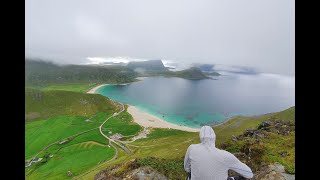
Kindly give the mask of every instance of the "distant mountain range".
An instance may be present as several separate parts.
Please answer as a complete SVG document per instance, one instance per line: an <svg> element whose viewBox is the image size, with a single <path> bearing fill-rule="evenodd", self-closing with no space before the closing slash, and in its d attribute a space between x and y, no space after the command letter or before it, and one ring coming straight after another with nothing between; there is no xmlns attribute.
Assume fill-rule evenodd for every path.
<svg viewBox="0 0 320 180"><path fill-rule="evenodd" d="M213 71L207 71L206 66L194 67L179 71L170 71L169 68L165 67L161 60L135 61L130 62L126 65L121 64L121 65L114 64L106 65L57 65L53 63L39 60L26 59L25 64L25 80L27 86L34 86L32 85L43 86L50 84L82 83L126 83L135 81L138 76L154 76L177 77L195 80L206 79L211 78L208 76L216 76L221 74Z"/></svg>

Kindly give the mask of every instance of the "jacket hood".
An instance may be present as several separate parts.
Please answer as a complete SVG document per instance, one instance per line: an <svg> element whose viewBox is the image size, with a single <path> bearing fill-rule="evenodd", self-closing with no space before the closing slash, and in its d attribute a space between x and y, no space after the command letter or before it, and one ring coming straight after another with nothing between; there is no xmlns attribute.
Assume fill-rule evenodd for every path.
<svg viewBox="0 0 320 180"><path fill-rule="evenodd" d="M208 147L213 147L211 146L215 147L215 144L216 136L213 130L210 126L203 126L202 128L201 126L200 133L200 138L201 144L203 144Z"/></svg>

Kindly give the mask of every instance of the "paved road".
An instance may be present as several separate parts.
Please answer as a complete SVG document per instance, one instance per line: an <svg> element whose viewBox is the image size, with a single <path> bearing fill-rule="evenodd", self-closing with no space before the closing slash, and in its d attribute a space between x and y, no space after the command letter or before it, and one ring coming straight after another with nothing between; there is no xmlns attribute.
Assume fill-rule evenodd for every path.
<svg viewBox="0 0 320 180"><path fill-rule="evenodd" d="M108 118L100 125L99 130L102 136L103 136L111 142L115 143L117 145L122 149L129 154L133 153L126 147L121 144L110 138L102 132L102 128L105 123L112 117L116 116L123 112L125 109L123 104L121 103L120 103L122 106L122 110L118 113L113 114L113 115Z"/></svg>
<svg viewBox="0 0 320 180"><path fill-rule="evenodd" d="M127 153L131 153L131 151L130 150L119 143L105 135L102 131L102 128L105 123L112 117L116 116L123 112L125 109L123 104L121 103L120 103L122 106L122 110L120 112L116 113L109 117L99 126L99 130L102 136L109 140L109 145L113 147L114 148L116 152L113 158L99 165L88 171L73 178L71 179L82 179L80 178L87 174L108 163L118 158L118 150L111 142L115 143L116 144L121 148L127 152Z"/></svg>

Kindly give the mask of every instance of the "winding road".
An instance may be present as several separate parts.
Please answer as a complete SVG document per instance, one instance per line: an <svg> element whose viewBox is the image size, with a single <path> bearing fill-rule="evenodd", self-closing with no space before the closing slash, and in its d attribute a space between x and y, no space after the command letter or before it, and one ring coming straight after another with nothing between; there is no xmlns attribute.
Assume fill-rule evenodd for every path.
<svg viewBox="0 0 320 180"><path fill-rule="evenodd" d="M104 124L111 118L116 116L125 111L125 109L124 104L120 103L121 102L116 102L110 99L113 103L122 105L121 106L121 111L115 113L109 117L98 127L87 130L62 139L52 143L46 146L35 155L33 157L30 161L37 157L39 154L53 145L57 144L65 140L72 138L74 138L80 135L94 130L99 128L99 133L109 141L109 145L113 147L115 150L115 154L112 159L108 160L88 171L82 174L72 178L73 179L78 179L92 171L100 167L105 164L114 160L118 158L118 151L117 147L114 146L113 143L115 144L125 151L126 153L131 154L132 154L131 150L120 143L124 143L120 141L118 141L118 142L104 134L102 130ZM128 145L130 144L126 143L124 144Z"/></svg>
<svg viewBox="0 0 320 180"><path fill-rule="evenodd" d="M118 115L124 111L125 109L123 104L119 102L116 102L120 104L121 104L122 108L121 112L115 113L111 116L106 119L99 127L100 134L105 137L105 138L109 140L109 145L113 147L114 148L116 153L115 154L111 160L106 161L90 170L83 173L71 179L80 179L85 175L93 171L107 163L108 163L116 159L117 159L118 155L118 150L112 143L116 144L117 145L122 149L129 154L133 153L126 147L105 135L102 130L103 126L109 119ZM115 103L114 100L113 102Z"/></svg>
<svg viewBox="0 0 320 180"><path fill-rule="evenodd" d="M104 121L99 127L99 130L102 136L104 136L107 140L108 138L109 142L112 142L116 144L122 149L129 154L133 153L126 147L121 144L110 138L102 132L102 128L105 123L112 117L116 116L123 112L125 109L123 104L119 102L117 103L120 103L122 105L122 109L119 113L115 113Z"/></svg>

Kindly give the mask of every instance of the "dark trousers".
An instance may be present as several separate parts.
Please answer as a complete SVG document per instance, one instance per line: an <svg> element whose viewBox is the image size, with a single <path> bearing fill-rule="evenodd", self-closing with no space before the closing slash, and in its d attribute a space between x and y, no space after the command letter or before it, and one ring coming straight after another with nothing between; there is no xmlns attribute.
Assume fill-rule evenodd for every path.
<svg viewBox="0 0 320 180"><path fill-rule="evenodd" d="M226 180L234 180L232 179L237 180L245 180L245 178L241 176L237 175L239 176L233 176L233 179L232 177L228 177L228 179Z"/></svg>

